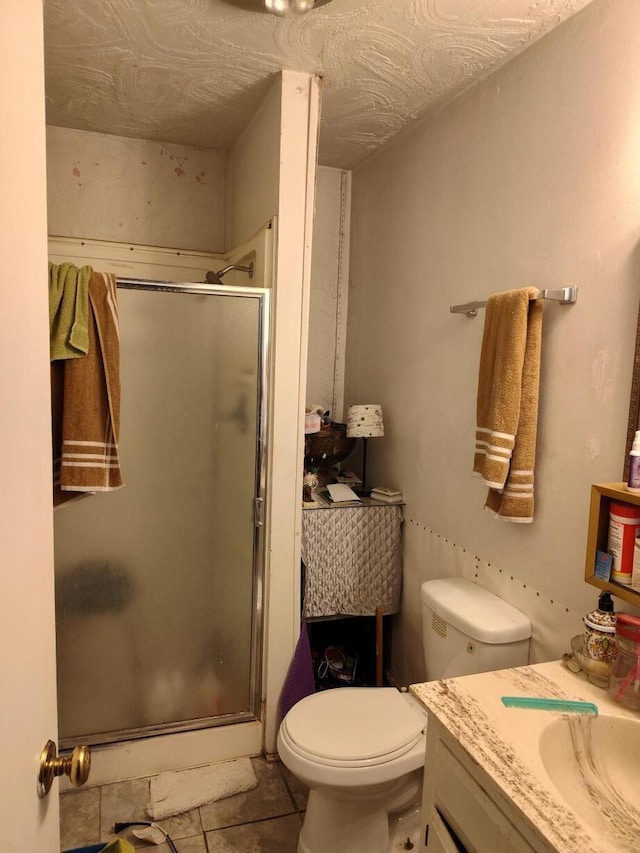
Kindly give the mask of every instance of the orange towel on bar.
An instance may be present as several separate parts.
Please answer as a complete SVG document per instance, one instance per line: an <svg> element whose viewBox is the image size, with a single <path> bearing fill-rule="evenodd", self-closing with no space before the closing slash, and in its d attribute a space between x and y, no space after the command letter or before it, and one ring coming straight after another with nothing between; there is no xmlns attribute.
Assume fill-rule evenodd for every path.
<svg viewBox="0 0 640 853"><path fill-rule="evenodd" d="M485 506L505 520L520 522L532 522L534 505L533 491L539 388L542 319L542 303L535 300L537 288L527 288L493 295L488 301L482 345L478 385L476 447L474 459L474 472L491 488Z"/></svg>
<svg viewBox="0 0 640 853"><path fill-rule="evenodd" d="M52 363L52 394L54 465L54 506L84 494L113 490L123 486L118 451L120 415L119 337L115 275L93 272L89 284L89 351L86 357Z"/></svg>

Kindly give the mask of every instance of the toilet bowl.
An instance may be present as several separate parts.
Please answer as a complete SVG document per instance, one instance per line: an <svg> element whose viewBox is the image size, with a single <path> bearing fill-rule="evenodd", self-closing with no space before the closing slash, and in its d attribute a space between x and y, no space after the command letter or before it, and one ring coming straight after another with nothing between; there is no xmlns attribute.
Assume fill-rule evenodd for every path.
<svg viewBox="0 0 640 853"><path fill-rule="evenodd" d="M425 753L426 713L414 698L393 688L341 688L311 695L297 703L285 717L278 734L278 751L283 762L310 790L304 822L298 844L298 853L389 853L390 820L416 804L420 793Z"/></svg>
<svg viewBox="0 0 640 853"><path fill-rule="evenodd" d="M277 743L280 758L290 771L311 790L298 845L298 853L389 853L397 826L411 825L420 799L426 747L426 712L413 697L394 688L366 688L344 687L309 695L291 708L280 725ZM421 588L423 650L428 680L523 665L527 663L531 625L528 618L489 591L461 577L426 581Z"/></svg>

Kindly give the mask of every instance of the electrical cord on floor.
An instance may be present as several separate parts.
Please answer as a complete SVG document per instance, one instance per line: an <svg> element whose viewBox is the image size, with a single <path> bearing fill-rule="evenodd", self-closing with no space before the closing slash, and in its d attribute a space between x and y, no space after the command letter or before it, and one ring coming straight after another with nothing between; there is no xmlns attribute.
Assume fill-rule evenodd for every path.
<svg viewBox="0 0 640 853"><path fill-rule="evenodd" d="M173 853L179 853L173 841L167 832L162 827L157 824L152 822L136 821L132 821L130 822L116 822L114 826L114 832L117 834L128 828L138 826L151 827L161 832L165 837L165 839Z"/></svg>

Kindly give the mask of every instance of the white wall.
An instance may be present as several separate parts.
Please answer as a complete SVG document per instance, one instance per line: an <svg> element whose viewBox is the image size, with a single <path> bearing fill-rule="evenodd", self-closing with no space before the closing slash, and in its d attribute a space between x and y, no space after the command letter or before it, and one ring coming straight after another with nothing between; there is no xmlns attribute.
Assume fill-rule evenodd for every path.
<svg viewBox="0 0 640 853"><path fill-rule="evenodd" d="M326 167L318 167L316 175L316 206L314 222L306 400L307 405L318 404L332 411L334 419L341 421L343 417L345 344L347 311L349 214L350 204L350 172Z"/></svg>
<svg viewBox="0 0 640 853"><path fill-rule="evenodd" d="M372 480L402 488L406 498L404 599L394 638L394 667L401 680L421 680L418 586L426 577L463 573L454 553L456 547L510 582L501 586L503 597L520 600L515 590L534 591L533 600L523 604L537 624L547 624L533 658L552 657L568 647L570 630L551 616L555 606L579 629L579 615L596 604L596 590L583 582L590 483L621 479L640 278L640 5L634 0L596 1L503 68L373 158L354 173L346 403L373 398L384 406L386 436L370 446ZM535 520L531 526L499 522L483 509L486 489L471 476L474 440L476 384L483 320L449 314L449 305L487 297L492 292L525 286L558 287L570 283L581 288L576 306L545 303ZM447 543L435 561L427 542L439 536Z"/></svg>
<svg viewBox="0 0 640 853"><path fill-rule="evenodd" d="M317 78L305 73L283 71L281 81L280 144L275 269L275 286L272 329L274 333L272 355L270 473L268 487L268 536L269 568L267 614L266 731L266 751L274 753L278 724L278 698L300 631L300 557L304 395L307 364L307 347L313 218L319 111L319 86Z"/></svg>
<svg viewBox="0 0 640 853"><path fill-rule="evenodd" d="M281 154L280 150L282 79L279 75L274 81L253 119L229 154L226 199L225 233L227 251L246 241L270 220L277 211L279 192Z"/></svg>
<svg viewBox="0 0 640 853"><path fill-rule="evenodd" d="M50 425L45 168L44 83L41 1L28 0L4 7L0 32L0 101L2 112L0 135L0 178L3 192L0 207L0 457L3 496L0 520L0 600L3 608L0 623L0 676L2 684L0 707L0 791L0 819L3 846L9 850L36 850L49 853L59 850L57 782L47 798L39 801L36 790L40 753L49 738L56 739L55 636L54 632Z"/></svg>
<svg viewBox="0 0 640 853"><path fill-rule="evenodd" d="M224 251L224 213L226 154L220 151L48 126L47 132L48 202L49 234L136 243L143 245L220 252Z"/></svg>

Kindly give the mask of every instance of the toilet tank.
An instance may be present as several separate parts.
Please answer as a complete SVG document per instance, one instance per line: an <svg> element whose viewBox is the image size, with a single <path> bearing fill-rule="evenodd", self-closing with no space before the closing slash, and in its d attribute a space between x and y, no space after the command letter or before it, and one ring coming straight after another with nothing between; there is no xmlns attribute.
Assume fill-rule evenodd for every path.
<svg viewBox="0 0 640 853"><path fill-rule="evenodd" d="M433 680L513 667L527 664L531 631L531 621L521 612L491 592L463 578L449 578L426 581L421 587L422 633L427 680Z"/></svg>

